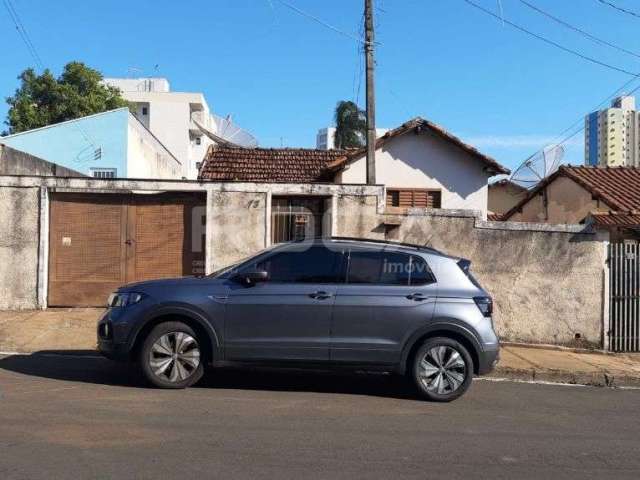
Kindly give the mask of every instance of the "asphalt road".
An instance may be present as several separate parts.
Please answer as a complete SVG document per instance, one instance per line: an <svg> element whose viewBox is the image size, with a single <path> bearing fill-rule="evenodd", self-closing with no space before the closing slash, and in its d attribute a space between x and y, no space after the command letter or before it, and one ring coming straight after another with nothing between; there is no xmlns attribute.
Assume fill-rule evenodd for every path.
<svg viewBox="0 0 640 480"><path fill-rule="evenodd" d="M640 391L476 381L464 397L450 404L434 404L417 400L407 383L394 377L291 372L213 370L200 386L184 391L161 391L143 387L137 376L125 368L96 358L33 355L0 358L0 477L4 480L23 478L179 478L264 478L275 479L350 478L540 478L640 478Z"/></svg>

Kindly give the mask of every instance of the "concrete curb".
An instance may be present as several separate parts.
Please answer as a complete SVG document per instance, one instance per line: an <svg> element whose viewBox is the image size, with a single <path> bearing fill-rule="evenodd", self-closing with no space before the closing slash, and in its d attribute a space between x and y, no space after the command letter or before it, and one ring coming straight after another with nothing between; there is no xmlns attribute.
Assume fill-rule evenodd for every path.
<svg viewBox="0 0 640 480"><path fill-rule="evenodd" d="M618 387L640 387L640 377L614 374L609 372L572 372L557 370L523 369L516 369L498 366L489 376L497 378L501 377L511 379L527 381L540 381L545 382L584 385L615 388Z"/></svg>

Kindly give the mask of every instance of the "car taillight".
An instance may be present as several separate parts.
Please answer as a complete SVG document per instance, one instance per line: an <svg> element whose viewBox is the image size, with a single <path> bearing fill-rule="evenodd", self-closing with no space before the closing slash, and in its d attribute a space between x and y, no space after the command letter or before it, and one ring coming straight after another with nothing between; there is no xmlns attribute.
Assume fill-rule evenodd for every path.
<svg viewBox="0 0 640 480"><path fill-rule="evenodd" d="M474 300L484 317L491 317L493 310L493 303L491 297L474 297Z"/></svg>

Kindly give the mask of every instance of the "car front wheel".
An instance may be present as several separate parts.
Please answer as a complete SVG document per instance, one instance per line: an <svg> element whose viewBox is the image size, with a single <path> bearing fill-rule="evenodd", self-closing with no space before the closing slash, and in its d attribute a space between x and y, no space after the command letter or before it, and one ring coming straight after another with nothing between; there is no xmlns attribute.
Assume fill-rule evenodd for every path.
<svg viewBox="0 0 640 480"><path fill-rule="evenodd" d="M179 389L188 387L196 383L202 377L204 370L201 353L201 348L196 333L187 325L181 322L166 322L155 326L143 343L140 353L140 363L144 375L150 383L157 387Z"/></svg>
<svg viewBox="0 0 640 480"><path fill-rule="evenodd" d="M429 400L441 402L449 402L461 396L470 386L473 375L473 364L469 353L465 347L453 339L442 337L426 339L416 353L412 370L414 381L421 395Z"/></svg>

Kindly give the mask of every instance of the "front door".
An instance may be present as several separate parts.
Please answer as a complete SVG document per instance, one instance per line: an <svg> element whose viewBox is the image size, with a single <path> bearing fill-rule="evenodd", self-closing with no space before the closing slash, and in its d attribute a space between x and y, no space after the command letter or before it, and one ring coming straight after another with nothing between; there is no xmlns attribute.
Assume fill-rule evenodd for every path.
<svg viewBox="0 0 640 480"><path fill-rule="evenodd" d="M410 333L431 320L436 302L436 285L433 275L422 257L383 249L353 249L349 252L346 282L338 287L333 314L330 359L335 362L381 364L393 364L399 361L402 348Z"/></svg>
<svg viewBox="0 0 640 480"><path fill-rule="evenodd" d="M293 245L262 258L242 270L267 270L269 279L249 287L233 283L229 294L225 319L225 350L227 359L240 361L255 360L329 361L331 314L337 288L337 280L343 254L321 246Z"/></svg>

